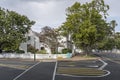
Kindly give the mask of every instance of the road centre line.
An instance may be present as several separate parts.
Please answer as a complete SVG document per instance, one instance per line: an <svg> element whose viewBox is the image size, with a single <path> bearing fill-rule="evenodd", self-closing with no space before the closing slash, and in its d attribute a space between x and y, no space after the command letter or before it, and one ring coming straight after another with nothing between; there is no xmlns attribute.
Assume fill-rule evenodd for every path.
<svg viewBox="0 0 120 80"><path fill-rule="evenodd" d="M37 62L36 64L27 69L19 75L12 80L16 80L24 74L34 67L40 63L42 62Z"/></svg>
<svg viewBox="0 0 120 80"><path fill-rule="evenodd" d="M56 71L58 63L57 60L55 66L53 76L52 80L55 80Z"/></svg>

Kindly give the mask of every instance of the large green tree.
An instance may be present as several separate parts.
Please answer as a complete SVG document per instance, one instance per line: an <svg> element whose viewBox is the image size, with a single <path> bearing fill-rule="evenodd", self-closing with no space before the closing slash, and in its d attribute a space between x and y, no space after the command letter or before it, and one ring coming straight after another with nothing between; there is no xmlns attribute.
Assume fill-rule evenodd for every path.
<svg viewBox="0 0 120 80"><path fill-rule="evenodd" d="M31 27L35 22L28 19L28 17L19 14L14 11L10 11L6 9L0 8L0 48L3 49L10 49L15 50L19 48L20 43L26 40L25 35Z"/></svg>
<svg viewBox="0 0 120 80"><path fill-rule="evenodd" d="M116 32L114 36L115 42L115 47L116 49L120 49L120 32Z"/></svg>
<svg viewBox="0 0 120 80"><path fill-rule="evenodd" d="M102 41L107 35L111 32L109 24L106 22L107 14L108 16L107 11L109 10L109 6L104 3L104 0L93 0L92 2L88 3L82 4L78 2L77 2L67 9L67 18L65 23L63 23L62 27L60 29L63 31L60 31L66 34L70 34L72 39L72 40L76 46L82 49L87 53L90 53L92 49L94 49L97 45L98 47L98 43Z"/></svg>
<svg viewBox="0 0 120 80"><path fill-rule="evenodd" d="M110 38L107 38L100 43L98 47L98 50L111 50L111 52L113 48L114 50L115 46L115 42L114 38L108 37Z"/></svg>

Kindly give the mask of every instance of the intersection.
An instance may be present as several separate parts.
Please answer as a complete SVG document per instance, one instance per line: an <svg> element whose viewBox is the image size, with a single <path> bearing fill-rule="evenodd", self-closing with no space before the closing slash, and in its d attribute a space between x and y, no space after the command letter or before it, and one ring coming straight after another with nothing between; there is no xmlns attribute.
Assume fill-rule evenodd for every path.
<svg viewBox="0 0 120 80"><path fill-rule="evenodd" d="M78 61L57 61L55 60L50 62L36 61L37 62L31 61L18 60L4 59L6 60L2 59L0 61L0 79L5 80L119 80L120 76L120 67L119 60L117 60L117 61L107 57L107 58L101 54L99 59L97 60L84 60ZM65 68L69 70L69 71L66 72L72 72L69 69L73 69L76 70L76 68L81 71L79 73L79 75L77 72L77 76L70 73L66 74L61 74L60 71L61 68L65 69ZM99 74L99 76L96 75L97 72L98 75L99 70L108 71L107 73ZM81 70L85 73L88 75L83 75L83 72L82 74ZM90 70L92 72L90 72L86 70ZM84 72L84 68L85 70L87 72ZM109 54L105 54L103 55L107 55ZM98 71L98 72L96 71L97 69ZM96 72L94 72L95 70Z"/></svg>

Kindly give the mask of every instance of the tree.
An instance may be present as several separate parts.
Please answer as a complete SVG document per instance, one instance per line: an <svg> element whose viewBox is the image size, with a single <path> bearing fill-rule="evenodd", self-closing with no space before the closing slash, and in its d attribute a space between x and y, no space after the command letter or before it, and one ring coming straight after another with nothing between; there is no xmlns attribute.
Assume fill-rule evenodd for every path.
<svg viewBox="0 0 120 80"><path fill-rule="evenodd" d="M34 21L30 21L27 16L21 15L19 14L14 11L10 11L2 8L0 8L0 48L3 49L10 49L15 50L19 48L20 43L26 40L25 35L31 27L35 22ZM8 47L10 48L7 48Z"/></svg>
<svg viewBox="0 0 120 80"><path fill-rule="evenodd" d="M35 53L39 50L37 49L31 45L29 43L27 46L27 51L33 53Z"/></svg>
<svg viewBox="0 0 120 80"><path fill-rule="evenodd" d="M115 41L114 38L110 38L110 37L106 39L102 42L100 44L103 44L100 46L101 45L98 46L98 50L112 50L113 49L115 45Z"/></svg>
<svg viewBox="0 0 120 80"><path fill-rule="evenodd" d="M72 40L71 35L70 26L67 26L70 24L66 22L67 23L63 23L65 24L63 25L58 29L60 34L61 35L66 38L66 42L67 48L72 50L72 46L73 48L72 44Z"/></svg>
<svg viewBox="0 0 120 80"><path fill-rule="evenodd" d="M116 49L120 49L120 32L116 32L118 33L115 33L114 38L115 36L114 40L115 38L115 43Z"/></svg>
<svg viewBox="0 0 120 80"><path fill-rule="evenodd" d="M115 28L117 25L116 21L114 20L113 19L110 23L110 24L112 31L112 36L114 37L114 41L115 43L114 48L117 48L117 46L119 43L120 45L119 40L116 40L119 38L116 39L115 35L116 36L115 32Z"/></svg>
<svg viewBox="0 0 120 80"><path fill-rule="evenodd" d="M113 19L110 23L111 28L113 32L113 35L115 35L115 28L117 25L116 21L114 20Z"/></svg>
<svg viewBox="0 0 120 80"><path fill-rule="evenodd" d="M77 2L67 9L67 14L66 23L65 21L61 27L62 32L66 34L70 34L75 45L80 48L84 50L85 52L85 53L89 54L96 46L100 42L111 32L110 28L109 23L106 22L107 12L109 8L109 6L105 4L103 0L93 0L93 1L89 3L81 4L78 2Z"/></svg>
<svg viewBox="0 0 120 80"><path fill-rule="evenodd" d="M52 53L57 52L58 52L58 44L59 46L58 38L59 34L57 30L57 29L52 28L47 26L43 27L41 32L39 36L41 42L46 43L51 49Z"/></svg>

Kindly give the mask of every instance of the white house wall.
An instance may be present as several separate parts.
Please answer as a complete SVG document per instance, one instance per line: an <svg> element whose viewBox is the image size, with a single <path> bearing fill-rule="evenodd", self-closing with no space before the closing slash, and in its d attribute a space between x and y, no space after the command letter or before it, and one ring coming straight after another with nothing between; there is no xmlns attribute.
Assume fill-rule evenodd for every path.
<svg viewBox="0 0 120 80"><path fill-rule="evenodd" d="M27 41L27 44L30 44L37 49L40 49L40 45L39 38L35 36L30 36L30 40Z"/></svg>
<svg viewBox="0 0 120 80"><path fill-rule="evenodd" d="M34 32L30 30L29 33L26 34L26 38L28 39L29 36L30 40L26 40L28 41L27 42L21 43L19 48L20 50L24 50L26 54L27 52L27 45L30 44L37 49L40 49L40 46L39 37L38 37L33 33Z"/></svg>
<svg viewBox="0 0 120 80"><path fill-rule="evenodd" d="M21 43L19 48L20 50L24 50L26 54L27 52L27 43Z"/></svg>
<svg viewBox="0 0 120 80"><path fill-rule="evenodd" d="M43 43L40 43L40 48L43 47L44 47L47 53L50 54L51 54L51 50L49 46Z"/></svg>

